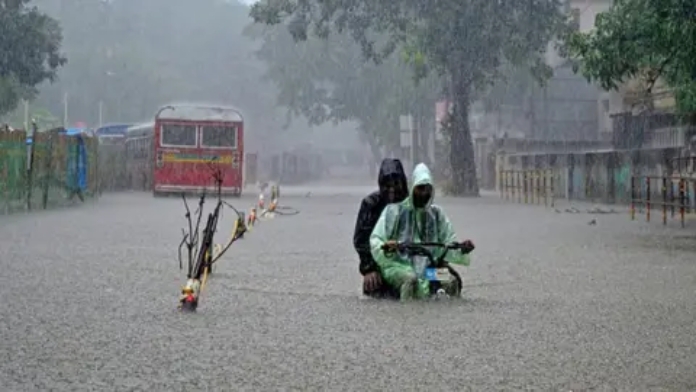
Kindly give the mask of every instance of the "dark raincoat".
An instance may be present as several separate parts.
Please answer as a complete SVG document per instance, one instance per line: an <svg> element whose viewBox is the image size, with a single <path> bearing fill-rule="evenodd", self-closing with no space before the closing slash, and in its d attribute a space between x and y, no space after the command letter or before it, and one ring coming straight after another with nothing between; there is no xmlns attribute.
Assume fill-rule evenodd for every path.
<svg viewBox="0 0 696 392"><path fill-rule="evenodd" d="M359 270L363 276L372 272L379 272L379 268L372 257L370 245L370 236L375 226L387 204L387 196L385 188L384 188L388 178L395 177L403 182L402 190L405 192L401 195L397 195L396 202L400 202L406 198L408 191L407 178L401 162L397 159L384 159L381 164L378 178L379 190L372 193L365 197L362 201L358 215L355 228L353 241L355 249L359 256L360 260Z"/></svg>

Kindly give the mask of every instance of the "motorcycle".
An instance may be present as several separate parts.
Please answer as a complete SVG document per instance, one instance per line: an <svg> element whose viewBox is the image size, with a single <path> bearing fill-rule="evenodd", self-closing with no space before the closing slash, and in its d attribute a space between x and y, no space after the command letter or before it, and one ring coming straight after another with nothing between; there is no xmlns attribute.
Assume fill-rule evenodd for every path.
<svg viewBox="0 0 696 392"><path fill-rule="evenodd" d="M420 279L426 279L429 283L429 297L432 299L444 299L454 297L460 297L463 285L461 275L445 260L449 250L460 250L466 254L470 253L474 248L470 242L448 244L427 242L421 243L416 243L406 242L404 243L398 243L395 247L385 244L382 250L389 251L393 251L404 254L410 257L424 257L428 262L424 265L415 265L416 272ZM365 293L366 295L376 298L384 298L398 300L400 295L398 291L387 287L386 286L374 293L369 294ZM433 254L431 248L437 248L444 249L440 256L436 258Z"/></svg>

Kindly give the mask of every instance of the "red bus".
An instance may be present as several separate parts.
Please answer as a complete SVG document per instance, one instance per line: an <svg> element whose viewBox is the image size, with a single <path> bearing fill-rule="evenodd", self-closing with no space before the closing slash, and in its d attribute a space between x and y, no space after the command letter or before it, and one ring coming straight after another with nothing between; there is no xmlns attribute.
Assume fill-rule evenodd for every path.
<svg viewBox="0 0 696 392"><path fill-rule="evenodd" d="M223 179L221 190L224 195L240 196L243 188L243 173L244 139L243 118L240 112L234 108L205 105L169 105L160 109L155 117L154 134L154 151L153 192L155 196L162 194L173 193L216 192L211 166L222 169Z"/></svg>

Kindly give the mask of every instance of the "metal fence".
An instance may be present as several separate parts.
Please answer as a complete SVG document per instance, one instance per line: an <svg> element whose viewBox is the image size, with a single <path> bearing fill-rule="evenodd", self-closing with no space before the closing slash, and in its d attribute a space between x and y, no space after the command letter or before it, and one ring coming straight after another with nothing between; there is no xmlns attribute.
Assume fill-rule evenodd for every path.
<svg viewBox="0 0 696 392"><path fill-rule="evenodd" d="M517 201L518 203L531 204L542 204L553 207L555 203L555 190L554 186L555 182L555 176L553 170L504 170L499 172L499 188L502 198L506 200Z"/></svg>

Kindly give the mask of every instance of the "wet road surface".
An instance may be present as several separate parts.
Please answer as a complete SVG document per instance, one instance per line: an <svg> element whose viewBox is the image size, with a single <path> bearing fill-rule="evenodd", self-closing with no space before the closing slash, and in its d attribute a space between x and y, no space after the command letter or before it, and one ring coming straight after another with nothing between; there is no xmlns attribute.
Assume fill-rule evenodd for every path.
<svg viewBox="0 0 696 392"><path fill-rule="evenodd" d="M460 234L478 244L471 267L464 271L465 301L403 304L362 299L351 237L357 205L364 187L285 189L282 203L299 208L302 214L261 223L229 252L210 281L197 315L182 315L175 311L177 295L184 278L175 256L184 220L182 206L178 199L155 199L143 193L108 195L97 203L78 208L0 218L0 293L4 301L0 321L0 383L3 391L59 390L63 391L322 390L643 390L686 390L696 388L696 230L678 230L628 220L626 215L559 214L548 208L511 205L490 197L473 200L439 199ZM254 200L249 196L234 203L247 208Z"/></svg>

